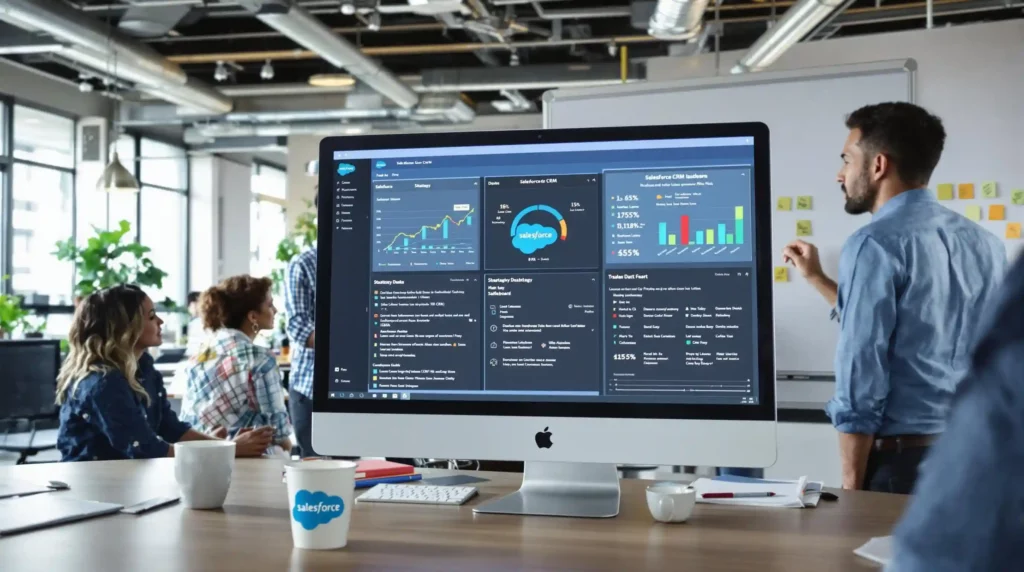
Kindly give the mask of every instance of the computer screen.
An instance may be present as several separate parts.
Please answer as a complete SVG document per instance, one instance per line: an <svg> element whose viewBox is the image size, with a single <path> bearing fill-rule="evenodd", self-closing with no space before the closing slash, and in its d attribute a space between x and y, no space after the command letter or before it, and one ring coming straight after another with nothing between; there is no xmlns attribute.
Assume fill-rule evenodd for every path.
<svg viewBox="0 0 1024 572"><path fill-rule="evenodd" d="M775 372L759 345L771 339L770 309L765 331L766 284L758 284L758 259L769 246L755 216L755 137L751 135L592 140L583 141L332 150L328 189L321 180L320 224L331 226L329 269L329 325L332 337L326 362L328 400L720 405L755 409L768 394L759 386Z"/></svg>
<svg viewBox="0 0 1024 572"><path fill-rule="evenodd" d="M26 340L22 341L0 341L0 362L3 366L0 375L0 391L5 396L0 401L0 419L23 418L50 415L56 412L56 379L59 368L59 342L52 340Z"/></svg>

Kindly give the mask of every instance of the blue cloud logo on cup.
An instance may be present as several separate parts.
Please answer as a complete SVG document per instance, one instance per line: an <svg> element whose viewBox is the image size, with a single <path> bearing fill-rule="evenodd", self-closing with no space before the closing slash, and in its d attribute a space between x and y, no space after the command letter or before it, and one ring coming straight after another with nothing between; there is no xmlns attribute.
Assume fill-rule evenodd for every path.
<svg viewBox="0 0 1024 572"><path fill-rule="evenodd" d="M301 490L296 493L294 507L292 511L293 519L307 530L312 530L321 525L326 524L342 515L345 509L343 499L337 496L330 496L321 491L312 492L307 490Z"/></svg>

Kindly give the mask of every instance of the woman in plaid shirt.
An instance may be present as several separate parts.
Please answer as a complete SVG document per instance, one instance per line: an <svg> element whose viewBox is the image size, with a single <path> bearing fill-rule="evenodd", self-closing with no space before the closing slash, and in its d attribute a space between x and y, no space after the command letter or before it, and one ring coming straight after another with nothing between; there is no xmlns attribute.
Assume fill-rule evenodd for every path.
<svg viewBox="0 0 1024 572"><path fill-rule="evenodd" d="M253 343L260 330L273 329L276 312L271 296L271 279L243 275L229 278L204 292L200 299L200 310L204 325L211 333L196 355L191 358L185 370L187 377L187 390L182 405L182 418L201 431L223 426L231 433L258 426L270 426L274 431L273 443L290 452L292 446L292 428L285 403L281 376L275 357L266 349Z"/></svg>

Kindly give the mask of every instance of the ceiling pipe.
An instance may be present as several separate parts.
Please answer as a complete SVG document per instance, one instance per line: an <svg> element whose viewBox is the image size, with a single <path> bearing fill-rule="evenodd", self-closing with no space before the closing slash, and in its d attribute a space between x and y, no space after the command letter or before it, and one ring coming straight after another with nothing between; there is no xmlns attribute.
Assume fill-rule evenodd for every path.
<svg viewBox="0 0 1024 572"><path fill-rule="evenodd" d="M585 8L569 9L547 10L538 2L534 1L532 5L536 13L542 20L581 19L608 18L627 18L631 16L632 12L630 6L599 8Z"/></svg>
<svg viewBox="0 0 1024 572"><path fill-rule="evenodd" d="M262 0L254 6L257 18L302 46L316 53L325 60L337 67L346 69L349 73L399 106L408 109L416 105L419 98L411 89L379 64L368 58L355 46L343 38L336 35L318 19L308 13L305 9L284 0Z"/></svg>
<svg viewBox="0 0 1024 572"><path fill-rule="evenodd" d="M708 7L709 0L658 0L648 25L648 34L658 39L671 41L690 40L697 37L702 31L704 14Z"/></svg>
<svg viewBox="0 0 1024 572"><path fill-rule="evenodd" d="M790 48L798 42L829 16L835 9L843 4L845 0L800 0L789 9L778 22L760 37L730 71L734 74L761 71L773 63Z"/></svg>
<svg viewBox="0 0 1024 572"><path fill-rule="evenodd" d="M123 37L107 27L90 18L85 18L75 10L56 0L0 0L0 19L29 30L44 32L64 42L71 43L73 47L61 50L60 55L89 67L137 84L139 88L159 95L168 94L167 100L185 107L211 113L225 113L233 109L230 99L190 79L178 65L169 61L146 45Z"/></svg>

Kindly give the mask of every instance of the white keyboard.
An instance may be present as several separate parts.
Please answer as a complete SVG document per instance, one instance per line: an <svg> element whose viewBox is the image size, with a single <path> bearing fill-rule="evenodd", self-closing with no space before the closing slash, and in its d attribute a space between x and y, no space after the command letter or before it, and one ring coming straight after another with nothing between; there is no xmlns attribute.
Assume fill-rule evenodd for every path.
<svg viewBox="0 0 1024 572"><path fill-rule="evenodd" d="M358 502L408 503L419 504L450 505L462 505L477 493L476 487L466 486L441 486L406 484L378 484L357 498Z"/></svg>

